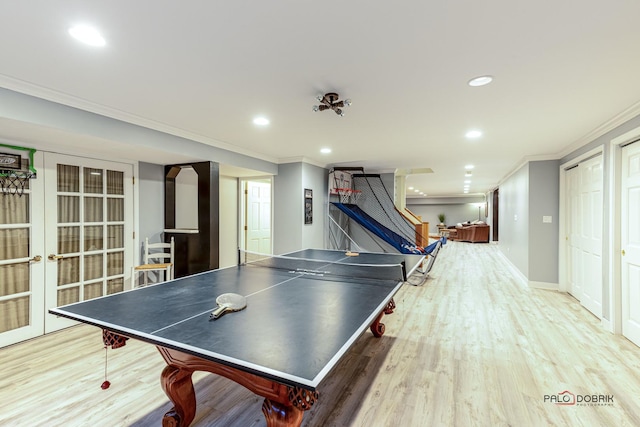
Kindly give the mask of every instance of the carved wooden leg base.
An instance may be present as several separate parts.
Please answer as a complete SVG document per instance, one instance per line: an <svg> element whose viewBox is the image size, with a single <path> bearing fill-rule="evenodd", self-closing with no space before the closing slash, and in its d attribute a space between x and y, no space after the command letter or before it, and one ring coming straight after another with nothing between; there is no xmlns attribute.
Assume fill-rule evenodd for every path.
<svg viewBox="0 0 640 427"><path fill-rule="evenodd" d="M158 345L158 349L168 365L164 368L161 379L163 389L174 405L173 409L166 413L162 421L163 427L188 427L195 417L196 407L196 398L192 380L192 372L197 371L204 371L223 376L232 380L258 395L265 397L262 409L266 419L268 427L299 427L302 421L304 411L310 409L319 397L317 392L297 387L289 386L221 364L207 360Z"/></svg>
<svg viewBox="0 0 640 427"><path fill-rule="evenodd" d="M163 427L169 427L188 426L193 420L195 416L196 406L196 400L192 380L192 375L193 371L173 366L166 366L163 370L161 377L161 384L166 394L174 404L174 408L165 414L162 423Z"/></svg>
<svg viewBox="0 0 640 427"><path fill-rule="evenodd" d="M377 317L371 325L370 329L374 336L378 338L382 337L385 331L385 325L381 321L384 315L392 314L396 306L394 301L392 298L382 311Z"/></svg>
<svg viewBox="0 0 640 427"><path fill-rule="evenodd" d="M266 419L268 427L300 426L303 418L304 411L303 411L291 406L286 406L280 403L272 401L265 397L262 407L262 411Z"/></svg>

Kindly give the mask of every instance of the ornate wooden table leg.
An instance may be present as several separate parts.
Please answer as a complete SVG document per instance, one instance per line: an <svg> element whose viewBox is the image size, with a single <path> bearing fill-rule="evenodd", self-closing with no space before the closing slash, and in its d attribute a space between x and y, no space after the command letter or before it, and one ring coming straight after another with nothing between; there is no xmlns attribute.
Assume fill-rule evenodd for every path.
<svg viewBox="0 0 640 427"><path fill-rule="evenodd" d="M309 410L319 398L319 393L298 387L279 385L273 389L278 390L276 395L272 396L275 400L266 397L262 406L262 410L265 416L268 427L282 427L286 426L297 427L301 424L303 417L304 411Z"/></svg>
<svg viewBox="0 0 640 427"><path fill-rule="evenodd" d="M196 408L196 398L191 377L194 371L204 371L226 377L245 387L254 393L265 398L262 408L268 427L299 427L302 421L304 411L309 410L319 397L317 392L276 382L238 369L164 347L156 346L168 365L163 370L161 380L164 391L174 404L174 408L165 414L163 421L163 427L186 427L194 420Z"/></svg>
<svg viewBox="0 0 640 427"><path fill-rule="evenodd" d="M396 306L394 301L392 298L382 311L377 317L371 325L370 329L375 337L380 338L384 334L385 330L385 325L381 321L382 317L386 314L392 314Z"/></svg>
<svg viewBox="0 0 640 427"><path fill-rule="evenodd" d="M192 381L192 371L173 366L167 365L163 370L161 377L161 382L163 389L174 405L172 409L164 415L162 422L163 427L188 427L195 417L196 407L196 400L195 393Z"/></svg>
<svg viewBox="0 0 640 427"><path fill-rule="evenodd" d="M300 425L302 421L304 412L295 408L290 406L288 407L281 403L272 401L266 397L261 408L267 422L267 427L301 426Z"/></svg>

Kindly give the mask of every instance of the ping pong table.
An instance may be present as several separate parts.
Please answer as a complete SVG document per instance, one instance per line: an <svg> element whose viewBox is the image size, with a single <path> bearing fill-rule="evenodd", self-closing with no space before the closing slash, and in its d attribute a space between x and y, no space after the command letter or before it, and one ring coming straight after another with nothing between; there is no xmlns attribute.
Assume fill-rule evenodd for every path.
<svg viewBox="0 0 640 427"><path fill-rule="evenodd" d="M257 257L252 262L244 252L238 266L205 272L170 281L52 309L50 313L93 325L117 335L140 340L156 345L167 365L161 375L162 387L174 406L163 418L162 426L189 426L195 417L196 401L192 377L193 371L204 371L230 378L265 399L262 408L268 426L299 426L305 412L319 399L317 387L368 327L377 338L384 334L383 315L392 313L395 307L393 296L424 259L422 255L363 253L346 255L345 251L308 249L276 257ZM210 320L210 314L216 307L216 297L224 293L236 293L246 297L247 307L241 311L226 314L216 320Z"/></svg>

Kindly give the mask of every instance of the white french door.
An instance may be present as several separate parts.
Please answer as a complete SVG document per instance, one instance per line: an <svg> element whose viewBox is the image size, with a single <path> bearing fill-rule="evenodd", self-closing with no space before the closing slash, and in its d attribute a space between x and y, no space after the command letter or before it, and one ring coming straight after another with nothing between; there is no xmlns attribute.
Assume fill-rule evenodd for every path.
<svg viewBox="0 0 640 427"><path fill-rule="evenodd" d="M622 148L621 189L621 242L622 254L621 258L622 304L622 334L640 347L640 143L636 142Z"/></svg>
<svg viewBox="0 0 640 427"><path fill-rule="evenodd" d="M129 279L126 273L130 271L133 246L133 165L50 153L45 153L44 165L45 179L45 240L46 244L45 271L45 300L47 309L123 291ZM47 314L45 321L45 333L72 325L72 321Z"/></svg>
<svg viewBox="0 0 640 427"><path fill-rule="evenodd" d="M44 334L45 303L44 298L44 264L43 239L44 231L43 186L42 178L39 176L26 182L24 194L0 194L0 347L35 337ZM36 152L34 156L34 165L38 170L42 165L42 153ZM22 161L29 161L24 157Z"/></svg>

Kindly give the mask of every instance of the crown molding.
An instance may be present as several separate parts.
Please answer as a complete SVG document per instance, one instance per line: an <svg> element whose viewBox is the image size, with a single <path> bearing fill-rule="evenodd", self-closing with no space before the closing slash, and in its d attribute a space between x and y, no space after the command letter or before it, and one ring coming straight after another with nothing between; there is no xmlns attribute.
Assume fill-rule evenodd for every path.
<svg viewBox="0 0 640 427"><path fill-rule="evenodd" d="M632 119L640 114L640 100L623 111L600 125L588 133L572 143L564 149L556 154L557 158L562 158L570 154L576 150L593 141L610 131Z"/></svg>
<svg viewBox="0 0 640 427"><path fill-rule="evenodd" d="M277 164L276 158L248 150L208 137L146 118L128 113L124 111L102 105L68 94L40 86L4 75L0 74L0 87L26 95L74 108L124 122L197 142L228 151Z"/></svg>
<svg viewBox="0 0 640 427"><path fill-rule="evenodd" d="M322 168L327 169L329 168L328 164L320 162L314 159L312 159L302 156L292 156L294 157L279 158L277 162L279 164L300 163L304 163L308 164Z"/></svg>
<svg viewBox="0 0 640 427"><path fill-rule="evenodd" d="M623 111L595 128L591 131L569 145L559 152L554 154L530 156L525 156L506 174L500 179L496 187L501 185L511 176L517 171L529 162L534 161L559 160L586 145L594 141L598 138L610 131L627 122L640 114L640 101L639 101Z"/></svg>

